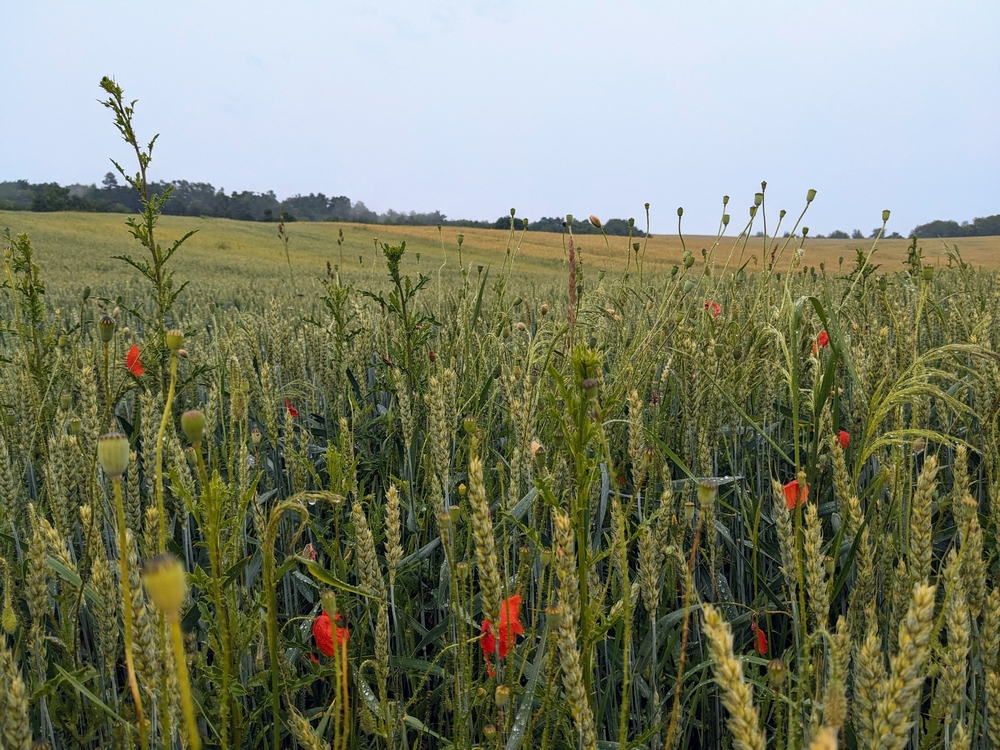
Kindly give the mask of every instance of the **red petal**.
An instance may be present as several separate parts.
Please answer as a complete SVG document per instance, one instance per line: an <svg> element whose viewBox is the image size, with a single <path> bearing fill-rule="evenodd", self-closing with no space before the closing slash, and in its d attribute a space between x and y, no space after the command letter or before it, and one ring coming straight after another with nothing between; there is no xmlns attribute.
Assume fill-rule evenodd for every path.
<svg viewBox="0 0 1000 750"><path fill-rule="evenodd" d="M286 398L285 403L286 408L288 412L292 418L299 418L299 412L291 404L290 399Z"/></svg>
<svg viewBox="0 0 1000 750"><path fill-rule="evenodd" d="M766 654L768 647L768 643L766 634L762 628L758 627L756 623L753 623L752 627L756 635L755 642L755 648L760 655Z"/></svg>
<svg viewBox="0 0 1000 750"><path fill-rule="evenodd" d="M144 368L140 360L139 348L137 344L133 344L126 356L126 364L127 368L134 376L138 377L144 374Z"/></svg>
<svg viewBox="0 0 1000 750"><path fill-rule="evenodd" d="M334 656L334 650L332 624L328 614L324 611L315 620L313 624L313 633L317 646L324 655L328 656Z"/></svg>
<svg viewBox="0 0 1000 750"><path fill-rule="evenodd" d="M828 334L826 330L822 330L818 337L818 342L820 347L824 347L828 344L829 340Z"/></svg>
<svg viewBox="0 0 1000 750"><path fill-rule="evenodd" d="M803 484L800 488L798 480L792 480L784 485L783 488L787 509L791 511L796 507L805 503L808 496L808 485Z"/></svg>
<svg viewBox="0 0 1000 750"><path fill-rule="evenodd" d="M850 435L847 431L841 430L838 434L838 440L842 449L847 449L850 439Z"/></svg>

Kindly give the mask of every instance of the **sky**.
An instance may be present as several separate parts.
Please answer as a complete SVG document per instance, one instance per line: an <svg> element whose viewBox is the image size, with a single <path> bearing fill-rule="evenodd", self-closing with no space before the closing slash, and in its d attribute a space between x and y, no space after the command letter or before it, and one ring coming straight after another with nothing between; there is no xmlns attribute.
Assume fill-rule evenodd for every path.
<svg viewBox="0 0 1000 750"><path fill-rule="evenodd" d="M684 206L684 232L713 233L728 193L734 228L743 222L763 179L771 228L781 207L797 217L810 187L819 192L804 221L813 234L877 227L884 208L892 209L888 230L907 234L915 225L936 219L968 220L1000 210L1000 3L927 0L628 2L501 0L216 2L0 0L0 28L6 30L0 68L0 179L99 184L114 158L125 164L130 157L99 100L99 78L110 74L135 99L140 137L159 133L150 177L206 182L228 190L274 191L280 198L313 192L347 196L377 211L441 211L450 218L496 219L515 207L519 216L634 217L643 228L648 201L653 233L676 232L678 206Z"/></svg>

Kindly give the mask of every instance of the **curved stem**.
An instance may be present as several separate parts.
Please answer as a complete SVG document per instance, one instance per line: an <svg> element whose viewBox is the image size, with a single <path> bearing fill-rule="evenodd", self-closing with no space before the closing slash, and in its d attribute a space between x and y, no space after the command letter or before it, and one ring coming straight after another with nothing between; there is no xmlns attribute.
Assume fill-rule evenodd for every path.
<svg viewBox="0 0 1000 750"><path fill-rule="evenodd" d="M193 750L200 750L201 744L200 737L197 726L192 698L180 624L175 617L170 623L171 639L173 647L174 659L177 671L179 690L187 730L189 747Z"/></svg>
<svg viewBox="0 0 1000 750"><path fill-rule="evenodd" d="M177 366L178 358L176 352L171 352L171 367L169 387L158 434L155 455L155 472L156 496L158 516L158 554L165 553L166 525L163 491L163 478L162 465L163 443L175 393L177 377Z"/></svg>
<svg viewBox="0 0 1000 750"><path fill-rule="evenodd" d="M127 532L120 476L112 478L113 483L119 532L119 555L124 613L124 632L126 665L130 689L136 710L140 741L143 750L148 750L148 742L141 700L137 683L133 658L133 624L132 597L129 579Z"/></svg>

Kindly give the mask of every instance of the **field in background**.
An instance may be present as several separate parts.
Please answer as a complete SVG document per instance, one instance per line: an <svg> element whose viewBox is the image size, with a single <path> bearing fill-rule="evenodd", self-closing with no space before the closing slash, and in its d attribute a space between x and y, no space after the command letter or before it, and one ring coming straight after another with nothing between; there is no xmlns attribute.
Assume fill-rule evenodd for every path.
<svg viewBox="0 0 1000 750"><path fill-rule="evenodd" d="M427 227L297 222L286 225L293 276L305 287L325 272L326 263L341 265L350 279L385 272L381 260L373 270L376 238L393 244L405 239L408 251L403 262L408 272L419 270L428 273L437 270L445 259L451 269L458 270L457 235L464 234L463 261L500 267L510 238L508 231L452 227ZM66 212L46 213L0 211L0 229L9 228L12 233L28 232L38 252L38 261L51 281L95 284L111 273L120 273L127 268L110 256L135 252L134 242L125 228L125 215ZM162 216L158 240L164 244L191 230L198 230L175 259L179 273L197 286L199 279L221 274L250 283L289 279L285 253L276 233L278 225L221 219ZM514 244L521 243L515 264L521 271L544 275L560 273L565 253L562 235L550 233L515 233ZM979 237L921 241L926 262L945 266L948 252L956 243L965 261L977 267L1000 268L1000 237ZM871 249L871 240L809 240L805 246L804 264L835 270L841 256L849 269L857 248ZM611 260L602 236L577 236L576 245L586 264L601 269L623 269L627 253L627 237L610 237ZM662 272L681 260L682 246L676 234L651 236L645 248L645 271ZM882 240L873 260L886 271L900 271L906 258L907 240ZM750 238L746 244L747 270L759 269L764 248L762 238ZM693 235L684 238L688 248L700 258L700 249L712 247L715 237ZM735 237L723 238L717 256L721 266L735 243ZM336 245L340 230L343 234L343 247Z"/></svg>

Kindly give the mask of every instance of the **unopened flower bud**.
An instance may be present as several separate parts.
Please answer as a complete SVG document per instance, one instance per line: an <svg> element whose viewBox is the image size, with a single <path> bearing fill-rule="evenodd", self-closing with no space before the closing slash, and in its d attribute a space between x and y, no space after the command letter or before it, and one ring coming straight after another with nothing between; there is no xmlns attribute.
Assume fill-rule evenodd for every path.
<svg viewBox="0 0 1000 750"><path fill-rule="evenodd" d="M549 311L549 307L547 304L543 303L540 308L540 312L542 316L543 316L547 315Z"/></svg>
<svg viewBox="0 0 1000 750"><path fill-rule="evenodd" d="M195 467L197 464L197 454L194 448L189 445L183 452L185 458L190 467Z"/></svg>
<svg viewBox="0 0 1000 750"><path fill-rule="evenodd" d="M591 400L597 397L598 393L599 381L594 378L586 378L581 385L584 396L587 400Z"/></svg>
<svg viewBox="0 0 1000 750"><path fill-rule="evenodd" d="M128 438L120 433L108 433L99 437L97 446L98 452L98 462L105 473L113 478L120 478L127 467L130 453Z"/></svg>
<svg viewBox="0 0 1000 750"><path fill-rule="evenodd" d="M199 445L206 431L207 421L203 412L194 408L183 413L181 417L181 424L182 430L192 445Z"/></svg>
<svg viewBox="0 0 1000 750"><path fill-rule="evenodd" d="M160 610L168 621L175 622L179 619L182 606L187 598L188 588L183 566L179 559L167 552L149 559L144 566L143 579L146 590L155 607Z"/></svg>
<svg viewBox="0 0 1000 750"><path fill-rule="evenodd" d="M688 255L684 260L684 264L685 268L690 268L694 265L695 260L693 255Z"/></svg>
<svg viewBox="0 0 1000 750"><path fill-rule="evenodd" d="M83 300L86 301L89 297L91 293L91 287L88 285L84 287L82 295Z"/></svg>

